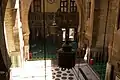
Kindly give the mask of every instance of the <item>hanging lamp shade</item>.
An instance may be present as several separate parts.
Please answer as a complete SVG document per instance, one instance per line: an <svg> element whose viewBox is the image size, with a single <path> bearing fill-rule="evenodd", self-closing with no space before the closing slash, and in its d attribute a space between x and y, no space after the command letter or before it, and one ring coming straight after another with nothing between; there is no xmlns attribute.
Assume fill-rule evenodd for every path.
<svg viewBox="0 0 120 80"><path fill-rule="evenodd" d="M58 52L58 66L63 69L63 68L66 69L72 69L75 65L75 52L72 51L72 46L68 45L70 44L65 43L65 45L64 43L62 47Z"/></svg>

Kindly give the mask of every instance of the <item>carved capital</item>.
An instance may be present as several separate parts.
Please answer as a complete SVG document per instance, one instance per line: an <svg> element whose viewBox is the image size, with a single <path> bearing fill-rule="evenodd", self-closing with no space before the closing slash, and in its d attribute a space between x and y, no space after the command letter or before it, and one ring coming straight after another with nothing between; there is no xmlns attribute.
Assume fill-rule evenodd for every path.
<svg viewBox="0 0 120 80"><path fill-rule="evenodd" d="M27 34L23 34L24 44L25 45L29 45L29 35Z"/></svg>

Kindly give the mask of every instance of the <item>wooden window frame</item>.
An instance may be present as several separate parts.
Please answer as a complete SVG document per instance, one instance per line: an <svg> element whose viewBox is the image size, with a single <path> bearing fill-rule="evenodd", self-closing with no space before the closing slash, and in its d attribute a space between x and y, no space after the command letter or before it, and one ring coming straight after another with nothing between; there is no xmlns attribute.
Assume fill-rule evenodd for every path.
<svg viewBox="0 0 120 80"><path fill-rule="evenodd" d="M68 12L68 0L60 0L60 11L63 12ZM63 10L62 11L62 9L63 9ZM66 10L65 11L65 9L66 9Z"/></svg>
<svg viewBox="0 0 120 80"><path fill-rule="evenodd" d="M33 12L41 12L41 0L35 0L33 1L33 5L34 9Z"/></svg>
<svg viewBox="0 0 120 80"><path fill-rule="evenodd" d="M77 7L75 1L76 0L70 0L70 12L77 12Z"/></svg>

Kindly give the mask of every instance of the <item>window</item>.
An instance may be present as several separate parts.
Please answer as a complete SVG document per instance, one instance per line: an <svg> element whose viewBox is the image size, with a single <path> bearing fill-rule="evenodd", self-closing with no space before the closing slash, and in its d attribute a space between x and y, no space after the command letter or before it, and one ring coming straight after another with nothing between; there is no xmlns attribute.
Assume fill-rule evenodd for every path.
<svg viewBox="0 0 120 80"><path fill-rule="evenodd" d="M74 36L75 30L74 28L70 28L69 31L69 39L70 41L74 41L74 38L75 34Z"/></svg>
<svg viewBox="0 0 120 80"><path fill-rule="evenodd" d="M66 35L68 31L69 37L68 35L69 41L75 41L75 28L71 28L65 29L67 28L62 28L62 41L65 41L66 39Z"/></svg>
<svg viewBox="0 0 120 80"><path fill-rule="evenodd" d="M33 11L36 12L41 12L41 0L34 0L33 3L33 7L34 7Z"/></svg>
<svg viewBox="0 0 120 80"><path fill-rule="evenodd" d="M75 1L76 0L70 0L70 12L77 12L77 7Z"/></svg>
<svg viewBox="0 0 120 80"><path fill-rule="evenodd" d="M77 7L75 1L76 0L60 0L60 11L63 12L68 12L68 8L70 12L77 12ZM71 2L68 2L69 1ZM69 3L69 4L68 5L68 3Z"/></svg>
<svg viewBox="0 0 120 80"><path fill-rule="evenodd" d="M63 37L63 41L65 41L66 37L66 29L64 28L62 28Z"/></svg>
<svg viewBox="0 0 120 80"><path fill-rule="evenodd" d="M68 0L60 0L60 11L63 12L68 12Z"/></svg>

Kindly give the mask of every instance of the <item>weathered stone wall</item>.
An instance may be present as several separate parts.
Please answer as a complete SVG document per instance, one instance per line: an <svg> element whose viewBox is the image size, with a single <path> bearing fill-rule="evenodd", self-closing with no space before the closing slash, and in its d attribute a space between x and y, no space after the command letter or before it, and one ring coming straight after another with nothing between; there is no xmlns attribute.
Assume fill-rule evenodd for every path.
<svg viewBox="0 0 120 80"><path fill-rule="evenodd" d="M119 44L119 40L118 36L116 41L115 38L118 34L119 32L119 30L117 30L117 24L118 16L119 4L119 0L111 0L109 4L110 4L109 7L109 11L107 25L107 40L109 44L108 46L110 51L109 52L110 55L112 52L112 48L116 53L116 49L117 50L119 49L115 46L116 47L112 47L116 44ZM114 55L114 54L113 53L113 55ZM111 59L111 56L110 57ZM110 60L109 59L109 61L110 61Z"/></svg>
<svg viewBox="0 0 120 80"><path fill-rule="evenodd" d="M92 5L94 10L91 10L91 16L92 16L89 21L86 22L88 27L87 27L86 31L86 35L89 41L93 40L92 41L92 47L103 47L104 42L106 44L104 45L109 48L108 51L109 59L107 64L106 75L107 73L106 78L106 80L110 80L110 79L112 80L114 79L111 79L111 74L114 74L120 75L120 53L119 55L120 51L120 39L119 41L120 34L120 30L117 30L117 23L118 15L118 11L120 4L119 5L120 1L118 0L109 0L109 3L108 0L99 0L101 1L95 0L98 1L94 3L97 5ZM105 29L106 26L106 31L105 42L104 41ZM111 72L113 68L111 67L114 67L113 73L111 73ZM92 22L90 21L93 21L93 29L92 26ZM80 10L81 12L81 7L79 8ZM79 5L81 4L76 3ZM108 10L108 15L107 13ZM91 35L92 33L92 37ZM115 75L112 75L113 76Z"/></svg>
<svg viewBox="0 0 120 80"><path fill-rule="evenodd" d="M4 8L1 10L4 11L4 16L2 20L3 21L2 23L4 24L3 29L4 27L3 31L5 40L5 44L3 45L6 45L7 51L6 51L9 55L11 59L12 63L12 67L14 67L21 66L22 62L23 61L21 57L22 56L21 52L22 54L23 47L21 51L20 47L21 49L20 45L21 45L20 41L21 42L19 35L20 31L19 33L19 28L22 26L17 22L19 22L18 20L20 19L20 15L18 15L19 10L18 12L18 10L19 6L16 7L15 5L16 3L16 0L7 0L9 1L3 3L6 3L6 7L5 5ZM17 1L18 2L20 1L17 0ZM17 3L18 6L19 3Z"/></svg>
<svg viewBox="0 0 120 80"><path fill-rule="evenodd" d="M108 4L108 0L99 0L101 1L95 0L95 7L94 11L95 9L94 13L94 17L93 30L93 38L92 43L93 47L102 47L104 43L104 37L106 24L107 14Z"/></svg>
<svg viewBox="0 0 120 80"><path fill-rule="evenodd" d="M118 0L109 0L109 10L108 14L107 27L107 34L106 38L108 46L108 51L109 57L106 70L106 80L111 80L109 79L114 80L115 79L116 71L118 74L116 75L120 75L120 73L118 67L118 63L120 63L120 57L118 56L120 56L119 52L120 54L119 50L120 46L119 47L120 43L119 45L120 42L119 37L120 37L119 33L120 33L118 29L117 31L117 25L118 15L119 5L120 7L119 3L120 1ZM113 66L114 69L112 69ZM113 79L110 78L113 77ZM111 72L112 71L114 72Z"/></svg>
<svg viewBox="0 0 120 80"><path fill-rule="evenodd" d="M17 67L18 65L18 60L17 56L21 55L20 54L20 50L18 47L18 50L15 44L16 42L14 34L14 30L16 18L16 14L17 10L15 8L15 2L17 1L13 0L8 0L7 5L5 10L4 25L5 40L6 41L7 51L9 55L11 58L12 63L12 67Z"/></svg>
<svg viewBox="0 0 120 80"><path fill-rule="evenodd" d="M120 37L119 39L120 35L120 29L117 30L118 17L119 13L118 15L120 6L120 0L113 0L115 1L111 1L111 8L110 9L111 11L110 16L111 14L111 19L108 21L110 21L109 24L110 25L112 25L109 27L114 28L112 33L112 31L110 32L114 35L111 37L110 35L109 37L111 44L110 42L110 46L109 46L111 51L110 54L109 59L110 57L110 62L114 67L115 76L119 76L119 78L120 78L119 74L120 76Z"/></svg>

